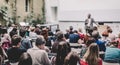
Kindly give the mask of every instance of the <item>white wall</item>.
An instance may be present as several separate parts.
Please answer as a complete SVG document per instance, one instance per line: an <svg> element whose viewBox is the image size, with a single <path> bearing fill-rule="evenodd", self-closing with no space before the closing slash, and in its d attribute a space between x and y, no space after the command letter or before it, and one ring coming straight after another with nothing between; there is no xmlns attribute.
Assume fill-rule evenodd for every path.
<svg viewBox="0 0 120 65"><path fill-rule="evenodd" d="M59 1L57 0L45 0L45 5L46 11L45 16L46 14L46 22L49 23L58 23L57 15L58 13L57 14L58 9ZM57 9L57 10L55 9L56 7ZM56 17L55 18L55 16L56 16Z"/></svg>
<svg viewBox="0 0 120 65"><path fill-rule="evenodd" d="M120 6L119 8L120 4L120 0L60 0L60 9L58 14L59 16L58 15L59 20L64 21L84 21L88 13L91 13L93 18L97 21L120 21Z"/></svg>

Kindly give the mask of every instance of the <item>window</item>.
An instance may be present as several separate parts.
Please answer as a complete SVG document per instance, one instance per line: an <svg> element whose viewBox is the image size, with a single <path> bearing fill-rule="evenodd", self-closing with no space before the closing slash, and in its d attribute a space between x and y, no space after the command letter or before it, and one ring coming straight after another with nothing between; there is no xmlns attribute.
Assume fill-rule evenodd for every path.
<svg viewBox="0 0 120 65"><path fill-rule="evenodd" d="M31 0L25 0L25 11L28 12L29 11L30 1Z"/></svg>

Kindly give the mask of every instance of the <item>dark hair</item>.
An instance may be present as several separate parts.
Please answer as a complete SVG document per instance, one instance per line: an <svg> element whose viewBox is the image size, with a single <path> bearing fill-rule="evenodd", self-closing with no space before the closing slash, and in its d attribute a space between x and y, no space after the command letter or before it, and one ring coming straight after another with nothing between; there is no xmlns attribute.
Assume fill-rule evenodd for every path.
<svg viewBox="0 0 120 65"><path fill-rule="evenodd" d="M56 29L56 32L60 31L60 29Z"/></svg>
<svg viewBox="0 0 120 65"><path fill-rule="evenodd" d="M72 30L73 30L73 26L70 26L69 29Z"/></svg>
<svg viewBox="0 0 120 65"><path fill-rule="evenodd" d="M116 47L118 47L118 43L120 42L117 41L114 41L110 42L110 44Z"/></svg>
<svg viewBox="0 0 120 65"><path fill-rule="evenodd" d="M80 60L80 59L77 53L75 52L71 52L66 56L65 60L64 65L77 65L77 62L81 61Z"/></svg>
<svg viewBox="0 0 120 65"><path fill-rule="evenodd" d="M26 32L26 30L22 29L20 31L20 36L23 37L25 36Z"/></svg>
<svg viewBox="0 0 120 65"><path fill-rule="evenodd" d="M64 64L64 60L67 55L71 50L70 45L68 42L60 42L58 46L56 59L56 65L63 65Z"/></svg>
<svg viewBox="0 0 120 65"><path fill-rule="evenodd" d="M16 45L20 44L18 43L21 42L21 37L16 35L15 34L12 38L12 45L18 46Z"/></svg>
<svg viewBox="0 0 120 65"><path fill-rule="evenodd" d="M18 28L13 28L12 32L13 31L15 31L16 33L17 29Z"/></svg>
<svg viewBox="0 0 120 65"><path fill-rule="evenodd" d="M39 35L41 34L41 30L37 28L36 30L35 28L35 32L38 36Z"/></svg>
<svg viewBox="0 0 120 65"><path fill-rule="evenodd" d="M99 29L95 26L94 25L93 30L97 30Z"/></svg>
<svg viewBox="0 0 120 65"><path fill-rule="evenodd" d="M78 31L76 30L74 30L74 33L78 33Z"/></svg>
<svg viewBox="0 0 120 65"><path fill-rule="evenodd" d="M92 33L92 37L94 37L96 39L100 38L99 37L99 32L95 31L93 32Z"/></svg>
<svg viewBox="0 0 120 65"><path fill-rule="evenodd" d="M23 53L20 58L18 65L32 65L32 60L31 56L27 53Z"/></svg>
<svg viewBox="0 0 120 65"><path fill-rule="evenodd" d="M57 31L56 38L58 40L62 40L64 38L64 34L60 31L58 33Z"/></svg>
<svg viewBox="0 0 120 65"><path fill-rule="evenodd" d="M41 38L37 38L35 44L36 46L41 45L46 43L45 40L44 40Z"/></svg>
<svg viewBox="0 0 120 65"><path fill-rule="evenodd" d="M86 42L87 48L90 44L95 43L95 39L93 37L89 37L87 41Z"/></svg>
<svg viewBox="0 0 120 65"><path fill-rule="evenodd" d="M107 30L109 31L107 32L112 33L113 32L111 28Z"/></svg>

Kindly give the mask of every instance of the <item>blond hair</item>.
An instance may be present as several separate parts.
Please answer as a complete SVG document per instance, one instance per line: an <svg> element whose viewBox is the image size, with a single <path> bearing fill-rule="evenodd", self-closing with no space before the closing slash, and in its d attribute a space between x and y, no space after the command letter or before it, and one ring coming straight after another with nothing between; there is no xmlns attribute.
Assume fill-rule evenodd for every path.
<svg viewBox="0 0 120 65"><path fill-rule="evenodd" d="M94 43L90 44L90 46L88 48L88 49L83 57L84 60L85 58L85 60L88 64L89 65L98 65L99 59L99 49L97 44L95 43Z"/></svg>

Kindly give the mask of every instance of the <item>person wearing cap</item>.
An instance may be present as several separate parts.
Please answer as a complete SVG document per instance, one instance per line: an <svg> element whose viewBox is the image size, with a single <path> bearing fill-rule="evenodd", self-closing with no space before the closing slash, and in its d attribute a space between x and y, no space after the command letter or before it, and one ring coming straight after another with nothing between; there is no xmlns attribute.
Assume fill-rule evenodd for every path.
<svg viewBox="0 0 120 65"><path fill-rule="evenodd" d="M35 46L34 47L27 50L27 51L30 55L32 58L32 60L33 64L31 65L51 65L51 63L48 57L48 55L46 51L45 50L45 41L41 38L37 38L35 42Z"/></svg>

